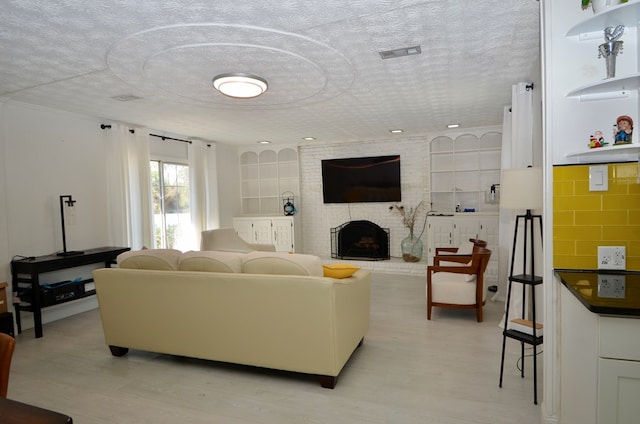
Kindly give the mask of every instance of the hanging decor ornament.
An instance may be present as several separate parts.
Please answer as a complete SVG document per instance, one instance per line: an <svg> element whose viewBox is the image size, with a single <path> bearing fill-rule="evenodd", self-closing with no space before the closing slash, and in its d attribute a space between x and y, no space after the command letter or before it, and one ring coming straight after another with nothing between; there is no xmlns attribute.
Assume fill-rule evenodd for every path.
<svg viewBox="0 0 640 424"><path fill-rule="evenodd" d="M283 211L285 216L294 216L297 211L297 210L294 204L294 193L290 191L285 191L287 192L282 193L283 207Z"/></svg>

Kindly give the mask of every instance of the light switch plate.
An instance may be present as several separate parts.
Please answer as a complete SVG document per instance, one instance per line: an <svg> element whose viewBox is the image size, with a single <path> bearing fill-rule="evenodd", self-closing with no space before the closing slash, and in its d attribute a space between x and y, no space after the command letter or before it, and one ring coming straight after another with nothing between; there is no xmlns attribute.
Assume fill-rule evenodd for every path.
<svg viewBox="0 0 640 424"><path fill-rule="evenodd" d="M608 191L608 165L593 165L589 167L589 191Z"/></svg>
<svg viewBox="0 0 640 424"><path fill-rule="evenodd" d="M626 248L623 246L598 246L598 269L619 270L626 270Z"/></svg>

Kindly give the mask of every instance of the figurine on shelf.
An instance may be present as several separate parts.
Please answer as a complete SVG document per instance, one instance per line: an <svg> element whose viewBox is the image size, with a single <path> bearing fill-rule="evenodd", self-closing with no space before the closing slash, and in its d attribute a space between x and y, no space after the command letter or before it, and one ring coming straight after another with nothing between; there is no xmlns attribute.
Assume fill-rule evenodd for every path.
<svg viewBox="0 0 640 424"><path fill-rule="evenodd" d="M632 143L633 121L630 117L626 115L622 115L617 118L616 125L614 125L614 145L628 144Z"/></svg>
<svg viewBox="0 0 640 424"><path fill-rule="evenodd" d="M593 149L593 148L597 148L602 147L608 144L604 140L603 133L600 131L596 131L593 136L592 134L590 137L588 146Z"/></svg>

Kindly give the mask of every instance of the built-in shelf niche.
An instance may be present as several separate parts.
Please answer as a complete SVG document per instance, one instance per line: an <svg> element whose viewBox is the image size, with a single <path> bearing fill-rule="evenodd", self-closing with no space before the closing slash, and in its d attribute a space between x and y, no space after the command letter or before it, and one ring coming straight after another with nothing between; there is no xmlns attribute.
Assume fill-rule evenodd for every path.
<svg viewBox="0 0 640 424"><path fill-rule="evenodd" d="M282 193L291 192L297 201L299 194L299 180L298 151L293 148L284 148L279 150L268 149L257 151L244 151L240 156L242 203L242 215L268 215L281 214L283 210Z"/></svg>
<svg viewBox="0 0 640 424"><path fill-rule="evenodd" d="M498 210L498 205L485 202L485 195L492 185L500 183L502 134L495 132L489 132L480 137L470 134L461 135L453 139L447 136L440 136L433 139L430 144L431 209L438 212L449 213L456 211L456 206L460 204L460 210L473 209L478 212L493 212Z"/></svg>

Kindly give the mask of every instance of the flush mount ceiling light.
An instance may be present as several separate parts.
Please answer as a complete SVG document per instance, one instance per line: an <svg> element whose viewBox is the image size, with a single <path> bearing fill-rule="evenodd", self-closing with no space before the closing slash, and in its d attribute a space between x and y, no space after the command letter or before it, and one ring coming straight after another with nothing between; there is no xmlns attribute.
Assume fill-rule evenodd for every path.
<svg viewBox="0 0 640 424"><path fill-rule="evenodd" d="M271 144L271 141L265 140L260 140L262 141L257 141L258 144Z"/></svg>
<svg viewBox="0 0 640 424"><path fill-rule="evenodd" d="M267 81L255 75L240 73L229 73L217 75L212 81L213 87L224 95L235 98L252 98L260 95L267 91L268 86Z"/></svg>
<svg viewBox="0 0 640 424"><path fill-rule="evenodd" d="M448 128L450 129L457 128L461 125L459 124L451 124L447 125L447 129Z"/></svg>
<svg viewBox="0 0 640 424"><path fill-rule="evenodd" d="M388 131L392 132L390 133L396 134L401 133L404 131L401 129L393 129Z"/></svg>
<svg viewBox="0 0 640 424"><path fill-rule="evenodd" d="M314 137L304 137L303 140L308 141L313 141L317 139Z"/></svg>

